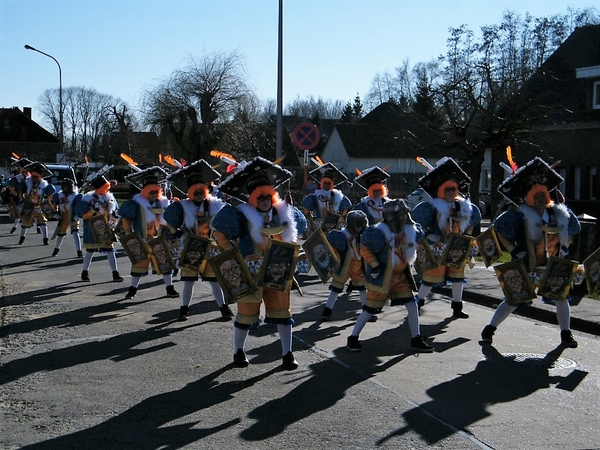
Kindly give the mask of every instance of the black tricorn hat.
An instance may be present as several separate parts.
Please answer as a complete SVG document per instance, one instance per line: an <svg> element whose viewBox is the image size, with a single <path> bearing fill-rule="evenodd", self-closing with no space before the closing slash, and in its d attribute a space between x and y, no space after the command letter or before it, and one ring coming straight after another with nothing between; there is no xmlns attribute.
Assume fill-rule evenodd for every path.
<svg viewBox="0 0 600 450"><path fill-rule="evenodd" d="M159 185L167 179L168 173L164 169L158 166L152 166L142 170L125 176L125 180L134 186L141 190L148 185Z"/></svg>
<svg viewBox="0 0 600 450"><path fill-rule="evenodd" d="M96 172L88 176L81 190L83 193L91 186L94 190L99 188L109 181L103 176L106 174L115 166L113 165L105 165Z"/></svg>
<svg viewBox="0 0 600 450"><path fill-rule="evenodd" d="M107 183L110 182L102 175L99 176L94 178L90 183L90 184L94 190L95 190L103 186Z"/></svg>
<svg viewBox="0 0 600 450"><path fill-rule="evenodd" d="M266 185L276 188L292 177L291 172L261 157L256 157L250 161L240 163L234 170L218 187L219 191L230 196L234 197L243 202L247 202L252 191L258 187Z"/></svg>
<svg viewBox="0 0 600 450"><path fill-rule="evenodd" d="M564 180L558 173L539 157L536 157L524 166L520 167L513 175L509 177L498 187L498 191L505 197L512 202L518 205L526 201L527 194L533 185L540 184L546 186L549 192L559 186Z"/></svg>
<svg viewBox="0 0 600 450"><path fill-rule="evenodd" d="M167 179L172 185L174 187L182 193L187 194L188 189L195 184L201 183L207 185L209 185L221 176L209 163L202 159L177 170L169 175Z"/></svg>
<svg viewBox="0 0 600 450"><path fill-rule="evenodd" d="M13 157L13 161L12 165L16 165L22 168L26 167L28 165L33 163L34 162L26 158L14 159Z"/></svg>
<svg viewBox="0 0 600 450"><path fill-rule="evenodd" d="M336 186L346 181L347 181L347 176L331 163L326 163L308 172L311 178L319 183L321 182L322 178L329 178L333 181L333 185Z"/></svg>
<svg viewBox="0 0 600 450"><path fill-rule="evenodd" d="M32 172L39 173L42 178L46 178L47 177L52 176L52 172L42 163L38 162L33 162L23 167L25 168L24 169L31 173Z"/></svg>
<svg viewBox="0 0 600 450"><path fill-rule="evenodd" d="M444 157L437 162L436 166L425 175L418 179L418 185L422 188L434 199L438 197L438 188L444 183L448 181L453 181L457 183L459 193L464 196L468 194L471 181L470 177L467 175L453 159L449 157Z"/></svg>
<svg viewBox="0 0 600 450"><path fill-rule="evenodd" d="M361 175L355 178L354 181L366 190L367 190L373 185L379 183L384 183L388 179L390 175L386 172L377 166L373 166L375 167L368 168L362 171Z"/></svg>

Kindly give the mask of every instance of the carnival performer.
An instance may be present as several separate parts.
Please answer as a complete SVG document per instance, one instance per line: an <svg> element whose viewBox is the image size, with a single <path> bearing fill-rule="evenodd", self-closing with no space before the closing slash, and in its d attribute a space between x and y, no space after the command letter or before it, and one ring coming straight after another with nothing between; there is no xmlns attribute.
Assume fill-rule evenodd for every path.
<svg viewBox="0 0 600 450"><path fill-rule="evenodd" d="M34 223L37 222L37 226L41 229L41 233L43 238L43 245L49 245L47 221L42 209L44 203L50 204L55 193L55 189L53 185L43 178L52 174L45 165L39 162L34 162L23 168L30 174L25 180L19 184L23 201L20 212L21 226L19 245L24 243L26 234L28 229L33 227Z"/></svg>
<svg viewBox="0 0 600 450"><path fill-rule="evenodd" d="M226 205L226 203L208 193L213 181L221 176L206 161L201 159L170 174L167 178L171 185L182 192L187 192L187 198L173 203L166 208L164 215L164 219L178 238L187 233L200 236L212 240L211 221L220 209ZM233 317L233 313L227 303L224 295L210 264L206 263L203 267L199 268L202 272L188 268L180 267L180 280L184 282L179 320L184 321L188 319L190 305L194 291L194 286L200 275L203 281L208 282L223 319L229 319ZM212 253L216 253L213 248Z"/></svg>
<svg viewBox="0 0 600 450"><path fill-rule="evenodd" d="M85 185L91 186L93 190L83 194L80 200L76 202L75 214L83 219L83 247L85 251L81 276L81 280L87 282L91 281L89 274L91 263L96 252L105 253L113 277L112 281L117 282L125 281L119 273L114 247L115 237L111 227L111 222L118 208L117 201L110 190L111 184L104 176L113 166L105 166L89 178Z"/></svg>
<svg viewBox="0 0 600 450"><path fill-rule="evenodd" d="M23 201L23 197L20 191L22 190L20 187L21 183L24 183L29 174L25 168L28 165L32 163L32 161L26 158L13 158L13 162L11 166L11 171L7 185L6 197L3 201L7 206L9 217L13 222L13 226L10 231L11 235L15 232L20 221L20 217L19 210Z"/></svg>
<svg viewBox="0 0 600 450"><path fill-rule="evenodd" d="M335 187L343 183L347 182L347 177L331 163L325 163L313 170L309 173L310 177L318 183L320 183L320 188L313 193L304 197L302 204L304 213L313 229L320 228L326 233L333 229L339 229L339 224L342 224L345 216L352 205L347 196L340 190Z"/></svg>
<svg viewBox="0 0 600 450"><path fill-rule="evenodd" d="M508 153L513 173L498 187L498 191L518 208L502 213L495 221L493 225L499 240L511 255L513 260L522 260L532 279L544 271L550 257L568 258L570 244L573 236L581 231L581 226L576 216L564 203L555 203L551 198L551 192L558 188L563 179L553 168L537 157L528 162L526 166L518 168L514 162L509 149ZM579 345L574 338L570 329L570 306L567 298L555 301L557 318L560 330L561 344L574 349ZM495 311L490 323L482 330L481 337L484 342L492 343L494 334L497 328L518 306L509 304L506 297Z"/></svg>
<svg viewBox="0 0 600 450"><path fill-rule="evenodd" d="M126 176L125 180L139 190L132 199L125 202L119 207L119 214L121 218L121 225L124 233L134 232L139 234L145 243L160 235L161 227L167 224L162 215L171 202L163 194L162 185L169 174L159 166L153 166L142 170L133 165L135 171L131 174ZM151 262L150 255L143 259L132 261L131 274L131 282L125 298L130 300L136 296L141 278L148 275ZM173 286L172 270L161 275L165 284L167 297L175 298L180 296Z"/></svg>
<svg viewBox="0 0 600 450"><path fill-rule="evenodd" d="M83 258L81 239L79 229L79 219L74 213L74 203L80 198L78 190L74 180L66 178L61 181L61 189L53 198L53 203L58 213L58 222L55 233L56 237L55 247L52 254L53 257L58 255L63 241L66 236L69 227L73 238L78 258Z"/></svg>
<svg viewBox="0 0 600 450"><path fill-rule="evenodd" d="M244 202L236 206L226 206L217 213L212 223L214 234L220 248L227 251L236 245L247 262L261 260L270 239L295 244L306 226L306 220L299 210L281 199L275 188L291 178L291 172L261 157L257 157L249 162L242 162L234 170L219 186L220 191ZM238 298L238 312L234 324L234 365L238 367L247 367L249 363L245 353L246 342L250 329L259 326L259 315L262 301L266 308L265 322L277 325L283 357L282 367L287 370L295 370L298 364L292 352L292 327L294 323L290 303L290 292L263 287L252 294Z"/></svg>
<svg viewBox="0 0 600 450"><path fill-rule="evenodd" d="M470 178L451 157L444 157L438 161L435 167L428 163L422 158L416 159L428 168L428 173L419 179L418 183L433 199L417 204L412 212L413 219L422 226L425 231L428 245L432 248L434 255L439 256L443 251L451 234L470 235L481 220L481 213L478 207L471 203L468 197ZM466 281L464 273L465 266L471 255L463 255L463 267L447 266L442 263L437 267L424 271L417 296L419 308L423 307L427 296L433 287L451 284L452 298L451 305L453 318L466 319L470 316L463 311L463 302L462 298L464 285Z"/></svg>
<svg viewBox="0 0 600 450"><path fill-rule="evenodd" d="M381 312L387 298L391 298L391 306L404 305L408 312L408 322L411 339L411 348L415 351L428 353L433 351L432 347L425 343L424 339L420 334L420 324L417 303L414 293L416 286L410 269L416 258L417 243L423 236L422 228L411 219L408 205L403 199L393 199L385 202L382 211L383 221L366 229L362 234L360 252L365 264L367 293L366 302L347 341L347 347L352 351L360 351L362 347L359 341L359 334L373 314Z"/></svg>
<svg viewBox="0 0 600 450"><path fill-rule="evenodd" d="M383 203L389 200L388 195L388 189L385 183L389 176L386 172L377 166L360 171L357 167L356 172L358 176L353 181L367 191L367 195L361 198L360 202L353 207L353 209L364 211L369 220L369 225L375 225L383 220Z"/></svg>
<svg viewBox="0 0 600 450"><path fill-rule="evenodd" d="M365 286L365 275L362 258L360 254L360 239L362 233L368 225L368 218L364 212L357 210L353 210L348 213L345 220L346 226L341 230L332 230L327 234L327 238L337 255L340 261L340 266L332 275L332 281L329 287L330 292L324 309L322 313L321 318L326 321L330 319L332 312L334 306L340 293L342 293L345 283L350 280L354 289L358 291L360 296L361 306L365 306L367 298L367 294Z"/></svg>

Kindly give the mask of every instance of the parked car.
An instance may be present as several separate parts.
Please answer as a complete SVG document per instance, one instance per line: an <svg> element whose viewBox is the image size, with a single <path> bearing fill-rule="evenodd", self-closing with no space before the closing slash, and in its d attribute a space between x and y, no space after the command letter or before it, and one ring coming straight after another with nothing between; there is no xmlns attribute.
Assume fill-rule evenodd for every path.
<svg viewBox="0 0 600 450"><path fill-rule="evenodd" d="M55 186L56 192L60 191L62 188L61 184L63 179L68 178L72 179L77 185L77 180L73 169L71 165L49 164L45 164L51 173L53 174L45 179Z"/></svg>

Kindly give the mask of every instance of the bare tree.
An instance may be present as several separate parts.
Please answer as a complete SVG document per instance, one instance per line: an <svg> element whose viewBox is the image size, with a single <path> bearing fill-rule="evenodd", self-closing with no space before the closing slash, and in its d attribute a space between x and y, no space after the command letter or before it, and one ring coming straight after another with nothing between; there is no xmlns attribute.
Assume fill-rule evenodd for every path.
<svg viewBox="0 0 600 450"><path fill-rule="evenodd" d="M298 96L284 108L284 114L294 116L300 118L311 118L318 117L321 119L336 119L340 117L344 109L344 106L342 102L338 100L325 99L321 97L308 96L304 99Z"/></svg>
<svg viewBox="0 0 600 450"><path fill-rule="evenodd" d="M190 56L186 67L175 71L155 88L146 92L143 100L144 122L160 133L166 133L173 144L174 150L188 160L195 160L208 157L210 150L216 147L221 137L222 127L216 126L231 123L239 109L241 103L245 102L250 93L245 76L245 70L241 57L235 52L227 54L219 53L209 54L197 59Z"/></svg>
<svg viewBox="0 0 600 450"><path fill-rule="evenodd" d="M98 148L101 138L104 134L112 132L115 128L109 119L109 112L113 109L126 107L122 101L106 94L99 93L93 89L82 87L69 87L63 90L63 112L65 151L69 159L82 160L84 155L92 155ZM58 100L60 93L58 89L46 90L39 99L40 110L52 128L57 130L59 122ZM105 156L96 151L98 156ZM104 157L98 160L105 160Z"/></svg>
<svg viewBox="0 0 600 450"><path fill-rule="evenodd" d="M446 53L434 64L416 66L409 71L406 60L396 71L396 77L376 75L368 99L391 99L397 103L403 101L403 96L408 96L408 104L422 116L424 111L443 113L437 131L447 145L449 154L461 160L472 177L473 186L479 186L480 169L486 149L503 149L515 139L522 139L523 133L528 130L530 122L542 116L545 111L538 111L535 100L521 93L524 83L531 77L550 54L559 46L575 27L588 23L599 23L596 9L589 8L582 11L569 10L568 15L558 15L547 18L534 18L529 15L522 17L510 11L504 13L500 24L481 27L481 37L476 38L474 33L464 25L450 29ZM474 201L478 196L478 189L473 189ZM401 97L394 97L397 92Z"/></svg>

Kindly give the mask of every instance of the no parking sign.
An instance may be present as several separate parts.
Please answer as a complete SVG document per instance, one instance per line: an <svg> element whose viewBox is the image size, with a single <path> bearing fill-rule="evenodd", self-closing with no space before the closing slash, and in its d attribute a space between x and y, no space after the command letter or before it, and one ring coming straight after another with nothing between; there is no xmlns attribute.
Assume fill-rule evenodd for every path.
<svg viewBox="0 0 600 450"><path fill-rule="evenodd" d="M320 139L320 133L316 125L307 121L296 126L292 132L292 141L299 149L304 150L310 150L314 148L318 143Z"/></svg>

